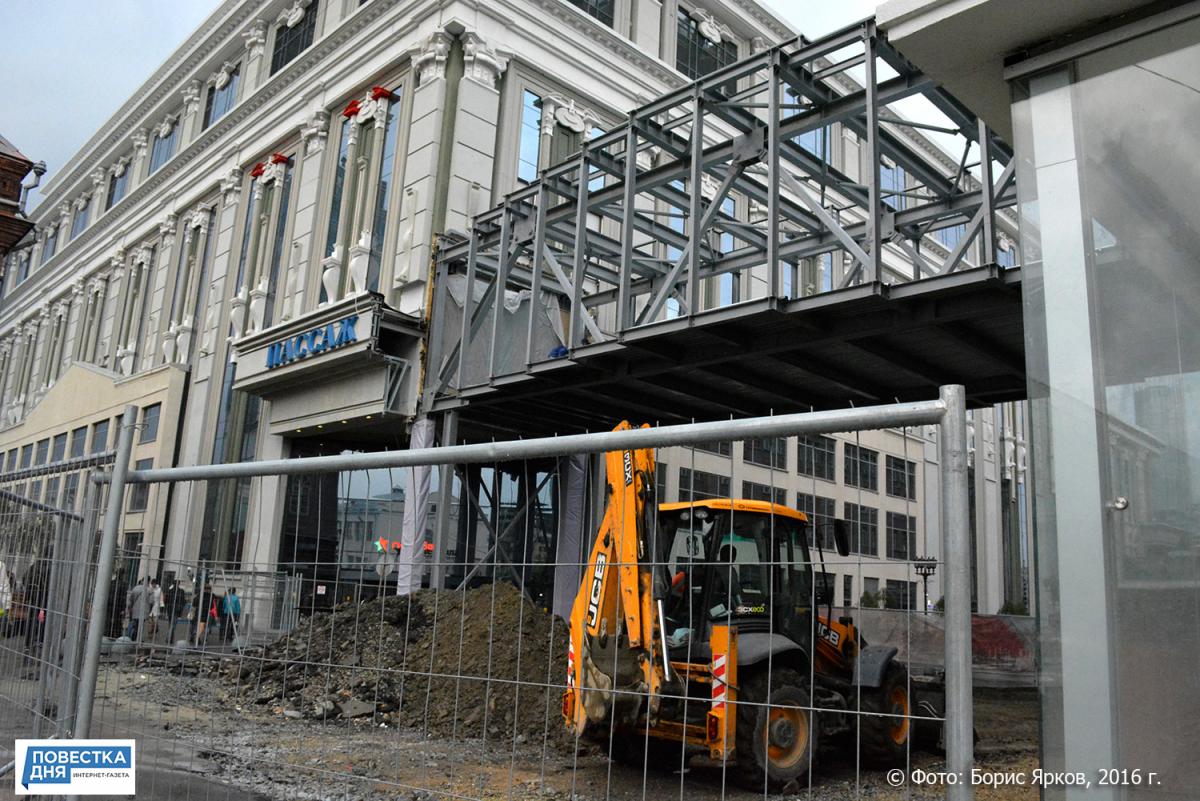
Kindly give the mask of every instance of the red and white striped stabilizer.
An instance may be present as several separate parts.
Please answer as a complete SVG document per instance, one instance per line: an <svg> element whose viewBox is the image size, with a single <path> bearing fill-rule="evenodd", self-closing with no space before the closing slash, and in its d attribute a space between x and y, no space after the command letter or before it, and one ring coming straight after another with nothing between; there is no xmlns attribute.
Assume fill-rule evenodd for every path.
<svg viewBox="0 0 1200 801"><path fill-rule="evenodd" d="M568 644L567 659L567 688L574 688L575 654L573 642L569 640Z"/></svg>
<svg viewBox="0 0 1200 801"><path fill-rule="evenodd" d="M712 710L715 711L724 708L727 697L726 670L726 654L714 655L711 669L713 678L712 685Z"/></svg>

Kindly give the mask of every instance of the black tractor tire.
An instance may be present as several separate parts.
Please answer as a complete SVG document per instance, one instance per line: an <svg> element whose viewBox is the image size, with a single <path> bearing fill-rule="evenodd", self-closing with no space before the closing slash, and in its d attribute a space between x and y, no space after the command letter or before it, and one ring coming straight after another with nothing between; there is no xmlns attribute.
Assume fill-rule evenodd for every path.
<svg viewBox="0 0 1200 801"><path fill-rule="evenodd" d="M651 772L671 773L686 766L686 760L690 755L686 753L681 754L685 746L681 742L659 738L653 735L648 736L644 728L636 731L616 731L612 736L611 758L618 763L641 770L644 766Z"/></svg>
<svg viewBox="0 0 1200 801"><path fill-rule="evenodd" d="M910 683L907 671L902 665L893 663L888 669L879 688L862 688L862 700L861 737L863 763L878 767L892 767L905 764L910 748L916 749L914 737L915 729L911 716L920 713L914 700L914 688Z"/></svg>
<svg viewBox="0 0 1200 801"><path fill-rule="evenodd" d="M767 671L756 671L741 680L737 691L735 773L738 782L750 790L775 792L804 776L810 768L816 749L818 729L806 683L796 671L789 669L778 669L771 672L769 689Z"/></svg>

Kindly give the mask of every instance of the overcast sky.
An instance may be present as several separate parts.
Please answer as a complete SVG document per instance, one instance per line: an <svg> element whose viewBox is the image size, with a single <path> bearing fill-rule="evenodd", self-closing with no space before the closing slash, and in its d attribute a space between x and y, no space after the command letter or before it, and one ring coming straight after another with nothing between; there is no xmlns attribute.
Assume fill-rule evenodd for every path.
<svg viewBox="0 0 1200 801"><path fill-rule="evenodd" d="M3 78L0 101L0 132L28 157L48 163L47 179L62 166L198 25L217 5L219 0L0 0L0 74ZM811 39L872 14L878 0L767 0L768 5Z"/></svg>

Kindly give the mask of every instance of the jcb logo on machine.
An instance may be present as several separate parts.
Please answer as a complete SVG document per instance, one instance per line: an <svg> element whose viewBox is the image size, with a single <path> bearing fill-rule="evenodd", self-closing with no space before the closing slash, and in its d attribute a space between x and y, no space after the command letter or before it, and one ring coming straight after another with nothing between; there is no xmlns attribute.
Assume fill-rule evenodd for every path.
<svg viewBox="0 0 1200 801"><path fill-rule="evenodd" d="M827 641L834 646L837 647L840 642L840 633L832 629L824 623L820 623L818 626L818 636Z"/></svg>
<svg viewBox="0 0 1200 801"><path fill-rule="evenodd" d="M587 619L588 626L595 626L598 618L598 609L601 595L603 579L606 566L606 556L598 553L593 575L593 579L589 596Z"/></svg>
<svg viewBox="0 0 1200 801"><path fill-rule="evenodd" d="M631 451L623 451L624 482L626 486L631 486L633 482L633 476L632 455Z"/></svg>

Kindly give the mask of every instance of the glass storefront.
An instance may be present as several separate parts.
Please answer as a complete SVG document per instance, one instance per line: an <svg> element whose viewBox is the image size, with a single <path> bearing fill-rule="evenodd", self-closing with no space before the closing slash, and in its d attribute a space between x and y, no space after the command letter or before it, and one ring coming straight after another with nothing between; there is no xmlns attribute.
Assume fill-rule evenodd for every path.
<svg viewBox="0 0 1200 801"><path fill-rule="evenodd" d="M1200 159L1200 21L1191 21L1122 42L1020 80L1012 109L1019 166L1026 333L1034 451L1034 483L1039 562L1044 768L1092 772L1093 785L1086 798L1195 798L1200 779L1196 742L1200 713L1200 347ZM1113 767L1142 771L1140 784L1117 788L1095 786L1095 771ZM1074 790L1047 789L1045 798L1064 798Z"/></svg>

